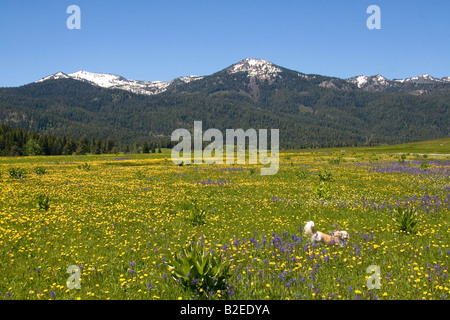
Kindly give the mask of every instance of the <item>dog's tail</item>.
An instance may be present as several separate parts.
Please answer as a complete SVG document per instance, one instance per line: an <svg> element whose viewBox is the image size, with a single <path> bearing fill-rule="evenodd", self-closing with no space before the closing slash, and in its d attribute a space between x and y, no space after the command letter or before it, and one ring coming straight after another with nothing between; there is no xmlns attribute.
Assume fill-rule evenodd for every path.
<svg viewBox="0 0 450 320"><path fill-rule="evenodd" d="M306 235L312 235L316 232L314 228L314 222L312 221L308 221L310 222L307 222L304 228L304 231Z"/></svg>

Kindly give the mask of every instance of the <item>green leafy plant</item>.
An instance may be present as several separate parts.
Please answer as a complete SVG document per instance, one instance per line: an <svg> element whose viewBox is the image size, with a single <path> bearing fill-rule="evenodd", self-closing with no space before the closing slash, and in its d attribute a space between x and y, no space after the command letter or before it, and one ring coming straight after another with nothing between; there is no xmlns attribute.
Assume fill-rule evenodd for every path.
<svg viewBox="0 0 450 320"><path fill-rule="evenodd" d="M36 198L37 206L39 209L44 210L48 210L50 206L50 200L48 195L44 194L39 194Z"/></svg>
<svg viewBox="0 0 450 320"><path fill-rule="evenodd" d="M91 169L91 165L87 163L85 163L81 165L76 166L78 167L78 168L83 170L88 171Z"/></svg>
<svg viewBox="0 0 450 320"><path fill-rule="evenodd" d="M33 170L36 174L41 175L46 173L47 172L45 168L40 166L36 167Z"/></svg>
<svg viewBox="0 0 450 320"><path fill-rule="evenodd" d="M330 193L330 189L328 185L323 182L320 183L320 184L316 186L315 191L316 194L319 199L322 199L328 197Z"/></svg>
<svg viewBox="0 0 450 320"><path fill-rule="evenodd" d="M256 173L256 169L254 168L250 168L249 171L251 176L252 176Z"/></svg>
<svg viewBox="0 0 450 320"><path fill-rule="evenodd" d="M225 259L220 255L214 256L210 251L206 251L204 247L198 243L194 244L192 243L185 248L183 248L181 253L176 253L173 259L169 264L169 268L173 271L172 275L173 279L180 281L183 287L194 291L197 293L201 293L204 298L207 295L209 291L226 290L226 283L231 274L230 270L230 266L232 259Z"/></svg>
<svg viewBox="0 0 450 320"><path fill-rule="evenodd" d="M337 158L333 158L328 160L329 163L332 164L339 164L343 162L345 162L345 160L340 156Z"/></svg>
<svg viewBox="0 0 450 320"><path fill-rule="evenodd" d="M302 169L296 172L296 177L297 175L298 179L302 180L306 178L309 174L309 171L305 169Z"/></svg>
<svg viewBox="0 0 450 320"><path fill-rule="evenodd" d="M401 154L399 160L399 162L404 163L406 158L406 154Z"/></svg>
<svg viewBox="0 0 450 320"><path fill-rule="evenodd" d="M417 230L417 224L418 222L417 217L418 217L417 212L413 209L406 209L402 207L398 208L394 210L393 218L396 223L399 230L403 231L403 232L415 234Z"/></svg>
<svg viewBox="0 0 450 320"><path fill-rule="evenodd" d="M25 177L26 175L26 170L21 168L17 168L13 167L15 168L10 168L8 171L9 176L13 178L20 179Z"/></svg>
<svg viewBox="0 0 450 320"><path fill-rule="evenodd" d="M332 180L332 173L329 171L327 170L323 170L325 171L320 171L318 172L318 176L319 180L323 182L330 181Z"/></svg>
<svg viewBox="0 0 450 320"><path fill-rule="evenodd" d="M420 169L424 171L428 169L429 167L428 163L426 162L428 161L423 161L420 166Z"/></svg>
<svg viewBox="0 0 450 320"><path fill-rule="evenodd" d="M190 214L189 219L192 225L197 226L203 225L206 224L207 215L208 207L207 205L203 206L202 206L198 204L196 199L194 198L190 201L192 201L192 206L190 210Z"/></svg>

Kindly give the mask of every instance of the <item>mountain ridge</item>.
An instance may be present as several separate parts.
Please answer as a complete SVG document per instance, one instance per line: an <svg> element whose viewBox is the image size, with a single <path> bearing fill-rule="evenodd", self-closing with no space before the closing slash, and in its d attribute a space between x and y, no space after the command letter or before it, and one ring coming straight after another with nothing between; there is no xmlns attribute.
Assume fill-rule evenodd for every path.
<svg viewBox="0 0 450 320"><path fill-rule="evenodd" d="M202 79L211 75L200 76L192 75L179 77L169 81L147 81L128 79L118 75L107 73L97 73L81 70L70 74L67 74L60 71L54 74L45 77L35 82L37 83L52 79L54 80L71 78L76 80L85 81L104 88L120 89L139 94L151 95L158 94L165 92L169 86L175 82L180 81L186 83ZM361 75L348 78L342 78L326 76L322 77L339 79L355 85L360 89L373 92L380 91L403 91L422 94L431 88L421 88L420 85L429 86L435 84L450 84L450 77L435 78L427 74L417 76L403 79L389 79L379 74L371 76L367 75ZM266 60L251 58L246 58L218 72L228 72L231 74L242 72L246 73L249 78L255 77L261 80L269 80L280 75L285 70L296 72L298 76L307 79L311 79L318 75L302 73L298 71L280 67ZM323 83L324 86L330 86L330 83ZM405 86L409 88L413 85L412 89L404 89Z"/></svg>
<svg viewBox="0 0 450 320"><path fill-rule="evenodd" d="M61 72L27 85L11 88L0 88L0 122L34 132L77 137L111 138L120 143L139 143L143 141L170 141L172 131L179 128L191 130L195 120L202 121L205 128L224 130L231 128L248 128L261 129L278 128L280 132L280 147L293 148L370 145L399 143L448 137L450 133L450 83L442 82L422 83L432 81L428 76L398 83L377 75L373 80L378 83L370 83L371 78L361 78L360 83L367 81L368 88L358 88L357 84L344 79L313 74L305 74L260 60L245 59L208 76L180 77L168 82L163 86L157 83L153 86L144 82L129 82L124 78L116 75L79 72L69 75ZM123 89L132 84L136 85L135 92ZM153 90L154 94L140 94L139 90ZM94 84L93 80L105 87Z"/></svg>

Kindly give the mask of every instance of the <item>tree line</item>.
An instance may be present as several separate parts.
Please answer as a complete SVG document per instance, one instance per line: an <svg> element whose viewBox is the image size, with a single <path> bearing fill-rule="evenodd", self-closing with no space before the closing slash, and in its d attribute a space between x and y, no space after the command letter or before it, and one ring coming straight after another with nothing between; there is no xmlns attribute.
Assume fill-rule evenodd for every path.
<svg viewBox="0 0 450 320"><path fill-rule="evenodd" d="M128 145L130 144L118 144L116 141L109 137L105 139L99 138L76 138L64 136L59 136L51 134L40 134L19 128L14 128L5 124L0 124L0 156L27 156L50 155L75 155L94 154L112 154L121 152L130 153L161 153L161 147L169 147L172 145L167 143L163 145L145 141L142 145L138 144Z"/></svg>

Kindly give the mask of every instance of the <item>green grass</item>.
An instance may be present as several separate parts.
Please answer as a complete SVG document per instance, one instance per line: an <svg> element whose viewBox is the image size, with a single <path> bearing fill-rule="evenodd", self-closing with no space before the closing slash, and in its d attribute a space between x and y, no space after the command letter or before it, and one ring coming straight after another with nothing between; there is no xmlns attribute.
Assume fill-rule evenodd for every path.
<svg viewBox="0 0 450 320"><path fill-rule="evenodd" d="M443 154L450 155L450 138L439 139L426 141L407 143L403 144L391 145L387 145L368 147L353 147L331 148L325 148L311 149L301 150L301 152L312 152L310 151L319 152L334 152L342 150L349 152L374 153L399 153L422 154Z"/></svg>

